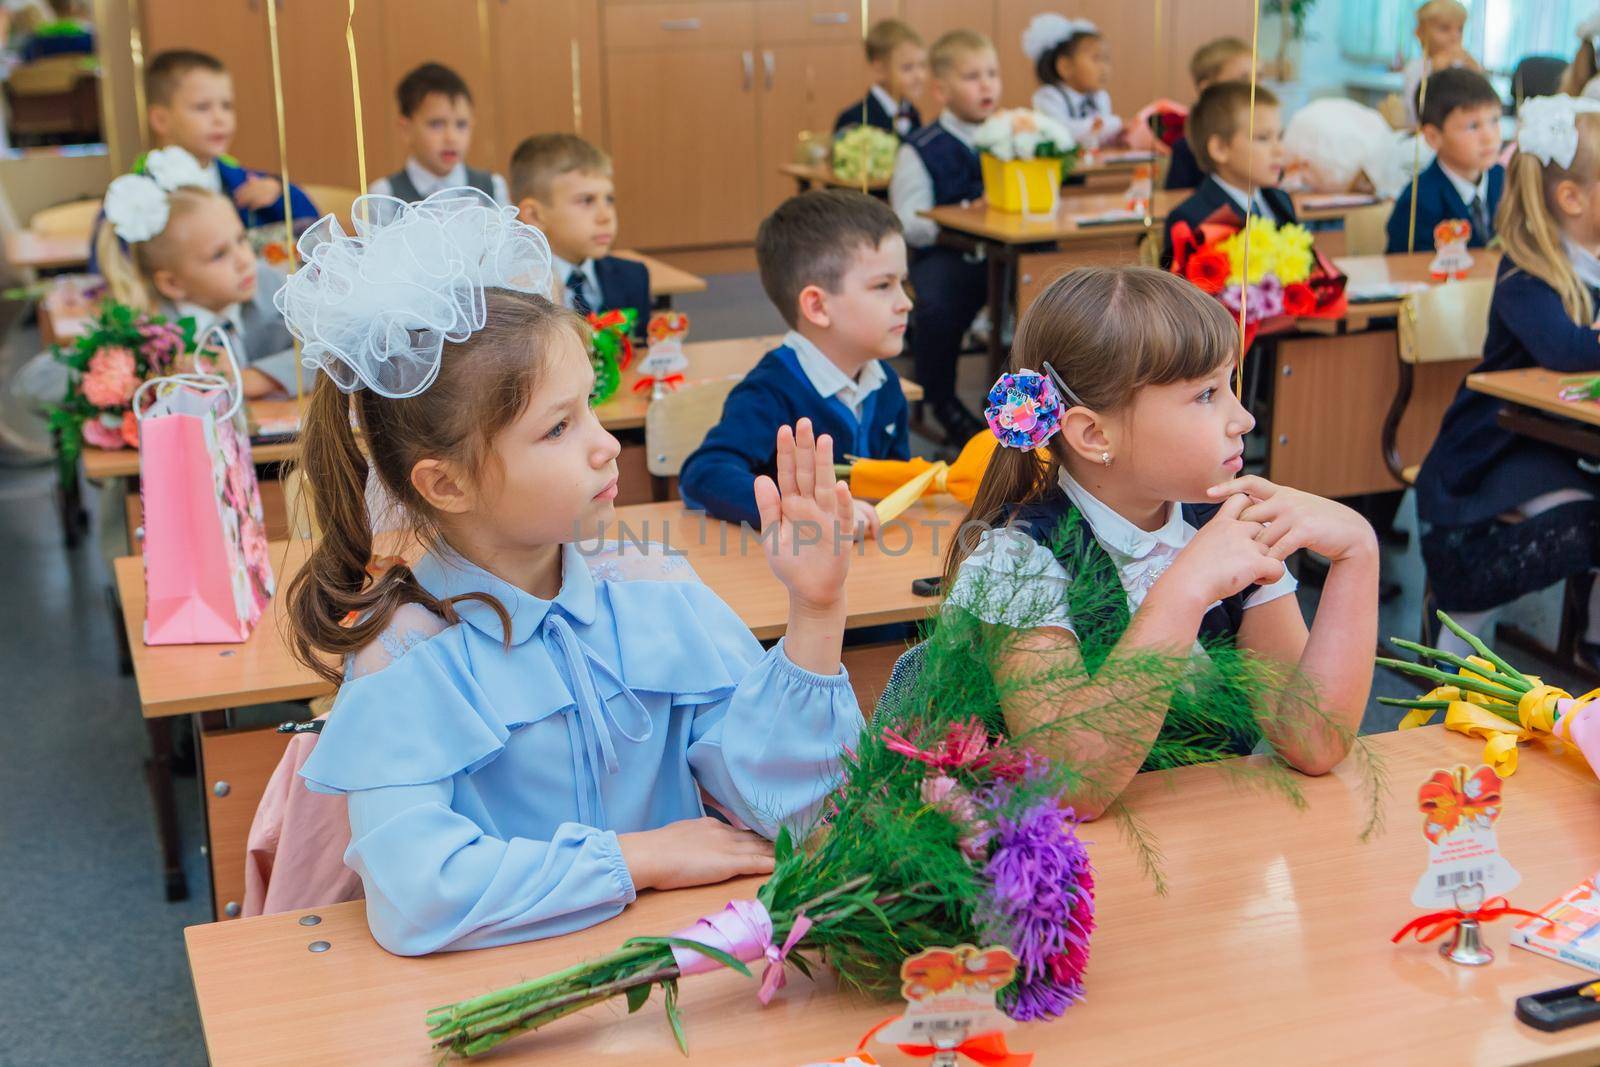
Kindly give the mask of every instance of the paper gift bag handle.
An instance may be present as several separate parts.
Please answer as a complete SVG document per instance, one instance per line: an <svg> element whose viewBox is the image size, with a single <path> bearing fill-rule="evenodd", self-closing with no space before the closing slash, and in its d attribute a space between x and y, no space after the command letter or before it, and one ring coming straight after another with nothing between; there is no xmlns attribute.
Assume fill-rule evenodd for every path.
<svg viewBox="0 0 1600 1067"><path fill-rule="evenodd" d="M201 350L214 332L221 343L226 355L231 379L215 374L185 373L150 379L139 386L130 402L137 421L141 421L148 405L141 405L142 395L152 387L165 388L187 386L203 391L232 388L232 405L220 418L224 420L232 419L244 401L242 377L238 358L228 333L215 324L205 331L196 342L196 351Z"/></svg>

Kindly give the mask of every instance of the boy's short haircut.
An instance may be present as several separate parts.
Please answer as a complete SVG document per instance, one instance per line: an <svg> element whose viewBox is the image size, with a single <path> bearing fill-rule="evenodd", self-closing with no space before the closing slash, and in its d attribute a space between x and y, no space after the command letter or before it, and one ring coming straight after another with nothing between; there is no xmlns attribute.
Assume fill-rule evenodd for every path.
<svg viewBox="0 0 1600 1067"><path fill-rule="evenodd" d="M1468 9L1458 0L1428 0L1417 9L1415 16L1416 22L1419 27L1425 22L1432 21L1454 22L1464 24L1469 16Z"/></svg>
<svg viewBox="0 0 1600 1067"><path fill-rule="evenodd" d="M542 201L547 198L551 181L562 175L577 172L612 175L612 162L605 153L582 138L570 133L547 133L528 137L519 144L512 155L509 178L510 198L515 203L529 197Z"/></svg>
<svg viewBox="0 0 1600 1067"><path fill-rule="evenodd" d="M887 60L895 49L904 44L913 44L921 48L924 42L915 29L902 20L890 18L882 20L872 25L865 38L865 47L866 57L869 62Z"/></svg>
<svg viewBox="0 0 1600 1067"><path fill-rule="evenodd" d="M1239 56L1251 55L1251 48L1246 42L1234 37L1222 37L1205 43L1193 53L1188 67L1192 82L1197 86L1215 81L1226 66Z"/></svg>
<svg viewBox="0 0 1600 1067"><path fill-rule="evenodd" d="M470 91L465 81L454 71L440 64L429 62L417 67L402 78L397 88L397 101L401 116L409 118L419 109L428 96L436 93L444 95L448 99L465 98L469 104L473 102Z"/></svg>
<svg viewBox="0 0 1600 1067"><path fill-rule="evenodd" d="M883 201L853 190L830 189L807 192L790 198L773 211L759 226L755 246L762 285L767 295L791 329L799 322L798 297L806 287L814 285L835 293L861 248L876 249L887 236L904 233L896 213Z"/></svg>
<svg viewBox="0 0 1600 1067"><path fill-rule="evenodd" d="M984 35L973 30L958 29L947 32L936 40L930 49L929 60L931 73L935 77L940 77L949 72L950 68L964 56L975 53L995 51L993 43Z"/></svg>
<svg viewBox="0 0 1600 1067"><path fill-rule="evenodd" d="M159 52L146 64L144 77L147 106L165 106L170 104L179 84L184 77L193 71L201 70L216 74L227 74L227 67L213 55L195 50L175 49Z"/></svg>
<svg viewBox="0 0 1600 1067"><path fill-rule="evenodd" d="M1208 174L1215 173L1216 165L1209 153L1209 142L1213 137L1229 141L1247 124L1251 101L1251 84L1245 81L1224 81L1207 87L1188 116L1186 132L1187 138L1201 168ZM1269 90L1258 84L1255 90L1255 107L1279 106L1278 98Z"/></svg>
<svg viewBox="0 0 1600 1067"><path fill-rule="evenodd" d="M1450 114L1459 109L1486 106L1503 108L1504 104L1490 82L1480 73L1463 68L1451 67L1436 72L1425 80L1425 87L1419 83L1416 99L1419 115L1419 125L1441 128Z"/></svg>

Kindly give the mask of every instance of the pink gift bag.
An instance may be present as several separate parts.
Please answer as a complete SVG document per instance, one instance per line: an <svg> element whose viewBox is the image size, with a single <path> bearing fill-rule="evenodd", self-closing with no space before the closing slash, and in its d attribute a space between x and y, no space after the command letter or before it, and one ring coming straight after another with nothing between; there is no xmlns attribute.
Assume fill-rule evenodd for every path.
<svg viewBox="0 0 1600 1067"><path fill-rule="evenodd" d="M247 639L274 591L261 502L242 407L242 393L235 373L234 381L208 374L180 375L146 382L133 402L139 414L141 491L144 519L144 556L147 600L144 639L146 644L237 643ZM154 401L140 408L145 391L155 392Z"/></svg>

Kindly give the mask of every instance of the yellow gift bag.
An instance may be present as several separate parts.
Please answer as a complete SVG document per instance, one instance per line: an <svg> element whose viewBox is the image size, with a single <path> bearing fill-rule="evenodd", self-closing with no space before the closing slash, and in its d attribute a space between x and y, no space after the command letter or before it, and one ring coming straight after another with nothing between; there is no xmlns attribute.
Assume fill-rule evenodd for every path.
<svg viewBox="0 0 1600 1067"><path fill-rule="evenodd" d="M1001 212L1052 216L1058 209L1062 174L1062 160L1058 158L1043 158L1003 161L985 152L980 158L987 202L990 208Z"/></svg>

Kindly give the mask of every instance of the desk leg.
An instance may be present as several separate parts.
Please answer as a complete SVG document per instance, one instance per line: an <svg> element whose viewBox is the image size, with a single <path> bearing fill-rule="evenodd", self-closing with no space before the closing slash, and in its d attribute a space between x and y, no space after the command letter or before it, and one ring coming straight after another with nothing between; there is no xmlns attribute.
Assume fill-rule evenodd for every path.
<svg viewBox="0 0 1600 1067"><path fill-rule="evenodd" d="M1005 321L1005 306L1009 280L1014 275L1015 258L1011 246L996 242L985 245L988 268L988 314L990 322L990 331L988 347L990 378L997 377L1007 358L1007 352L1003 336Z"/></svg>
<svg viewBox="0 0 1600 1067"><path fill-rule="evenodd" d="M172 774L172 717L145 718L151 745L151 755L146 764L146 776L156 819L156 826L164 871L166 899L170 902L188 899L188 890L182 866L181 847Z"/></svg>

